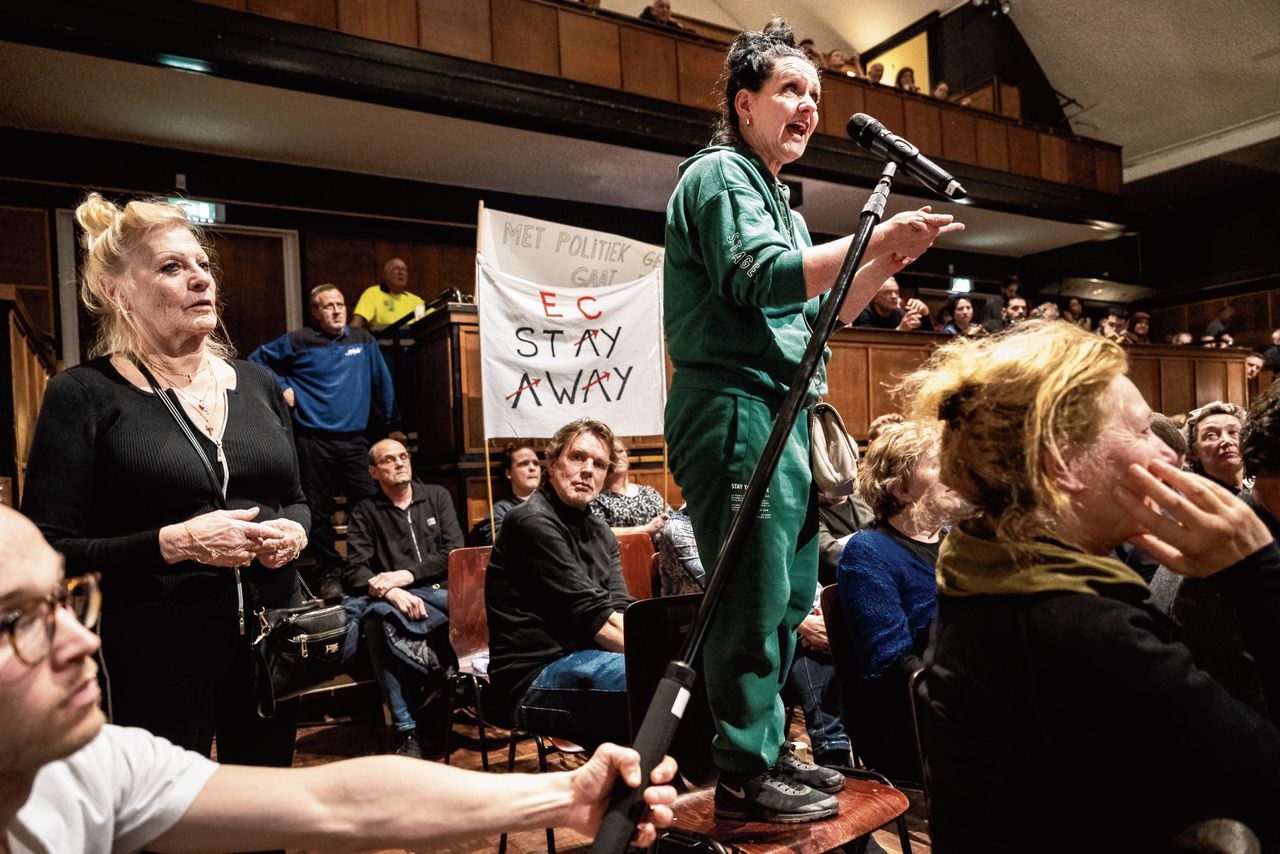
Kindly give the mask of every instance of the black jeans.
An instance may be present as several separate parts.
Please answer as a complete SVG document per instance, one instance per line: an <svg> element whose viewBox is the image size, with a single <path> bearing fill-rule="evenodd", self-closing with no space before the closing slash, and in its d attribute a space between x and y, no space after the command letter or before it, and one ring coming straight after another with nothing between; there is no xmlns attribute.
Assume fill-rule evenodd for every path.
<svg viewBox="0 0 1280 854"><path fill-rule="evenodd" d="M378 488L368 473L369 442L362 433L321 433L298 431L295 438L303 491L311 508L311 530L306 555L316 563L316 579L340 576L341 558L335 547L336 534L331 519L335 506L334 497L339 494L346 496L348 512L360 501L375 494Z"/></svg>

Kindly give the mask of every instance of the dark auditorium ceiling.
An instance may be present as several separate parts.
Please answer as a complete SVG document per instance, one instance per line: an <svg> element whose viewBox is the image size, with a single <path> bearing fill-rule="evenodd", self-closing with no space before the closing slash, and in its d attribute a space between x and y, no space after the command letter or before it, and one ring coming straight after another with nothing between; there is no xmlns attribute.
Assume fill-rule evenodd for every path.
<svg viewBox="0 0 1280 854"><path fill-rule="evenodd" d="M673 185L679 156L159 67L0 41L0 125L140 143L247 158L650 210L662 210ZM1126 177L1148 176L1160 201L1195 182L1180 178L1195 160L1241 158L1255 145L1252 168L1280 168L1265 156L1280 136L1280 4L1274 0L1121 2L1090 0L1012 0L1012 16L1055 87L1081 103L1071 120L1077 132L1123 145ZM1105 222L1071 222L970 207L960 211L971 227L945 245L960 250L1020 256L1119 235L1123 226ZM788 0L787 16L819 41L867 48L931 12L950 9L926 0L851 3L826 0ZM815 231L841 234L850 230L867 191L806 176L803 210ZM777 6L768 0L676 0L679 10L724 22L758 24ZM605 0L606 7L629 12L633 0ZM899 207L920 201L897 194Z"/></svg>

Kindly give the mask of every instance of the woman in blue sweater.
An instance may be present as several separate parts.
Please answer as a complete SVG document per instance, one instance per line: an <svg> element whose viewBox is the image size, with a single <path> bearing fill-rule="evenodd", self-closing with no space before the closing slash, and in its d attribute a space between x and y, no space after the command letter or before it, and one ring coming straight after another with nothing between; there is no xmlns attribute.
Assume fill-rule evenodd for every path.
<svg viewBox="0 0 1280 854"><path fill-rule="evenodd" d="M858 475L858 491L876 515L876 525L853 534L842 555L837 576L843 612L855 655L856 671L841 673L847 695L846 724L858 753L872 767L893 778L917 783L921 779L906 685L912 673L919 667L936 607L935 567L944 524L958 507L958 496L939 481L938 430L926 424L906 422L883 432L861 463Z"/></svg>

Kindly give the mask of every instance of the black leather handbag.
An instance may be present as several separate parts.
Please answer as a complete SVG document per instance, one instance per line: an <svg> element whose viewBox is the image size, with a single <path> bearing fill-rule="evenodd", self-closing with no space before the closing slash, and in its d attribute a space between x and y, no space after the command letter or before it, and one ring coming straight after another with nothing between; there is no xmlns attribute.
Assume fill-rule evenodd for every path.
<svg viewBox="0 0 1280 854"><path fill-rule="evenodd" d="M260 633L251 645L253 679L258 699L258 714L265 719L273 716L278 702L290 699L343 673L343 649L348 629L347 615L342 603L327 604L325 600L314 599L303 583L303 591L309 597L299 607L259 608L254 612L259 621Z"/></svg>

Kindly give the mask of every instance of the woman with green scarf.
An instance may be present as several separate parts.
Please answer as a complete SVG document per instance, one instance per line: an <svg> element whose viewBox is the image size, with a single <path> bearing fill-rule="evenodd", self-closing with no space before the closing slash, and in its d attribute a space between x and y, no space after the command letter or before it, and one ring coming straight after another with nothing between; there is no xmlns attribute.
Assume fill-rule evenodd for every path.
<svg viewBox="0 0 1280 854"><path fill-rule="evenodd" d="M1280 731L1197 668L1135 572L1109 556L1118 543L1130 541L1176 572L1211 577L1238 612L1250 650L1262 667L1274 668L1280 656L1280 553L1265 526L1246 505L1218 484L1172 467L1173 452L1149 430L1150 409L1126 374L1126 357L1120 346L1067 324L1030 321L1004 336L959 341L941 349L903 385L912 417L942 422L941 478L973 506L942 544L937 567L939 601L920 700L935 850L1165 851L1170 839L1189 825L1214 817L1241 820L1261 838L1264 851L1280 844Z"/></svg>

